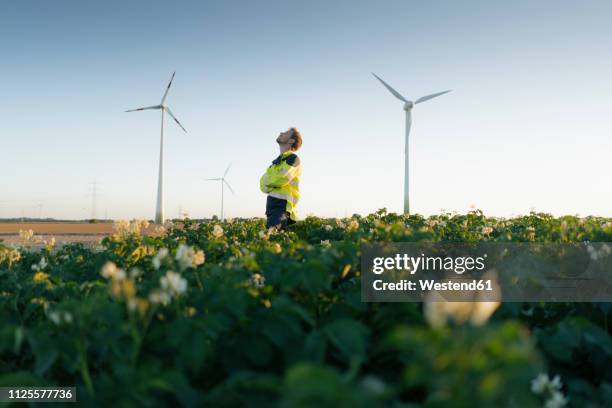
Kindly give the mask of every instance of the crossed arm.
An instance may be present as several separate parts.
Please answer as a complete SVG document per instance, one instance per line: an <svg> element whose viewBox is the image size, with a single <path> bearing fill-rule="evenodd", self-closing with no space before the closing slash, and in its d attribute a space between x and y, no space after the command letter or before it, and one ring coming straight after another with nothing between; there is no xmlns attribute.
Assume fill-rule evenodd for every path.
<svg viewBox="0 0 612 408"><path fill-rule="evenodd" d="M270 166L260 180L260 188L262 192L267 193L272 189L281 188L287 185L298 175L299 163L295 163L291 165L284 162L277 166Z"/></svg>

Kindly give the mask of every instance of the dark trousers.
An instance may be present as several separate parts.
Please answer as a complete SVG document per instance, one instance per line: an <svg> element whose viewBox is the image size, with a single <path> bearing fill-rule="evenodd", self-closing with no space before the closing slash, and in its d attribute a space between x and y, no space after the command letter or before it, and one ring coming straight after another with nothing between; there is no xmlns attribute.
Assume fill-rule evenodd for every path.
<svg viewBox="0 0 612 408"><path fill-rule="evenodd" d="M279 198L268 196L266 204L266 213L267 219L266 228L275 227L279 229L284 229L289 225L295 223L294 221L290 219L290 214L286 210L287 201Z"/></svg>

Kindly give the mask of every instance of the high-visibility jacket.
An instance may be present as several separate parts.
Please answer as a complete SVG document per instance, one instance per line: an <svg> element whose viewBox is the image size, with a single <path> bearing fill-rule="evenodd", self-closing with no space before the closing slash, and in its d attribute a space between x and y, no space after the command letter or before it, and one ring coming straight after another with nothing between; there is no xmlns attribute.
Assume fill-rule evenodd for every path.
<svg viewBox="0 0 612 408"><path fill-rule="evenodd" d="M299 187L299 182L301 174L301 165L298 156L292 151L286 151L277 157L268 168L260 180L260 188L262 192L279 199L287 201L285 209L289 213L291 220L297 221L296 206L300 198Z"/></svg>

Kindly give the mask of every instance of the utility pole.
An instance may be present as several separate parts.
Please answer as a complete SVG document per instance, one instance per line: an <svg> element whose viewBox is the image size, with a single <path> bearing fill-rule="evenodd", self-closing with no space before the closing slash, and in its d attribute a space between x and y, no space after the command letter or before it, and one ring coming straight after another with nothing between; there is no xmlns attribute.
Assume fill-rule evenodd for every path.
<svg viewBox="0 0 612 408"><path fill-rule="evenodd" d="M43 205L42 203L39 203L33 206L33 207L37 209L38 211L38 218L40 221L41 217L42 209Z"/></svg>
<svg viewBox="0 0 612 408"><path fill-rule="evenodd" d="M91 196L91 220L96 220L97 216L97 209L98 187L98 183L96 178L95 177L92 183L91 182L90 192L86 195Z"/></svg>
<svg viewBox="0 0 612 408"><path fill-rule="evenodd" d="M96 218L96 212L97 188L97 180L94 178L92 193L92 220L95 220Z"/></svg>

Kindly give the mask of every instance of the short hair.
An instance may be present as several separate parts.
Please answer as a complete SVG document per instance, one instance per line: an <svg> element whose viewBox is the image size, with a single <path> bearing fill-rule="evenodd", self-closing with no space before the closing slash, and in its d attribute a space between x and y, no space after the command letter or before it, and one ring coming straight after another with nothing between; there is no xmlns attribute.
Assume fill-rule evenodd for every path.
<svg viewBox="0 0 612 408"><path fill-rule="evenodd" d="M302 143L302 138L300 132L294 127L289 128L292 132L292 136L291 136L294 140L294 141L291 147L292 150L296 151L301 147Z"/></svg>

